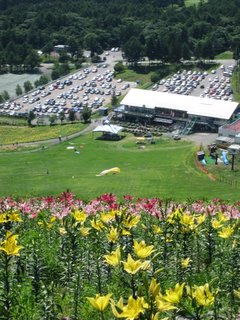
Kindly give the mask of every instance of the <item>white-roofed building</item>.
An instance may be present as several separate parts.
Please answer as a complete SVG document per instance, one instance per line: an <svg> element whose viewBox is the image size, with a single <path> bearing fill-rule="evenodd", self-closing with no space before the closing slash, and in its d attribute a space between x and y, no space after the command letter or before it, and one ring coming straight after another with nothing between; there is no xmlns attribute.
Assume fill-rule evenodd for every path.
<svg viewBox="0 0 240 320"><path fill-rule="evenodd" d="M144 121L150 123L160 123L171 124L177 121L182 121L186 124L184 133L189 133L195 124L205 126L212 130L217 130L219 126L234 118L234 115L237 111L239 104L235 102L205 98L200 98L192 96L173 94L147 90L135 89L131 89L121 102L121 106L115 110L116 114L121 115L122 119L133 121Z"/></svg>

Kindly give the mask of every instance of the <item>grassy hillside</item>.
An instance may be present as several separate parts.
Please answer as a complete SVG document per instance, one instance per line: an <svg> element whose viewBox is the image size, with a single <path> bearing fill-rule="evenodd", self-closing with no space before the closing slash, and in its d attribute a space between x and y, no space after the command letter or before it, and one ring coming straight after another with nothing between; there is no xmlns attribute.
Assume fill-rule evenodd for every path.
<svg viewBox="0 0 240 320"><path fill-rule="evenodd" d="M180 200L205 198L209 199L217 197L229 200L237 200L239 196L239 189L234 185L227 185L219 181L213 181L204 173L194 166L194 146L188 142L159 139L155 145L148 144L143 150L136 145L136 138L129 136L118 142L113 142L96 140L97 134L91 134L72 140L71 144L67 142L41 151L31 152L2 153L0 159L0 181L0 196L13 195L17 196L58 194L68 189L80 197L88 200L105 193L111 192L119 196L131 194L137 197L151 197L170 198ZM99 177L95 176L102 171L116 166L121 169L121 174ZM73 145L81 153L76 153L66 148Z"/></svg>

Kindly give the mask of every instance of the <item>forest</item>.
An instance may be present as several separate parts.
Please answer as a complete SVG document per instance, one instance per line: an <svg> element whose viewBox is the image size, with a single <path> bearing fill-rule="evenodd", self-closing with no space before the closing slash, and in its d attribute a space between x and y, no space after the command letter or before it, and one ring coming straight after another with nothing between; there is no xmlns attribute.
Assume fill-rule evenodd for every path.
<svg viewBox="0 0 240 320"><path fill-rule="evenodd" d="M84 48L90 50L93 57L112 47L121 47L128 61L137 61L143 57L147 57L152 60L156 59L165 62L175 62L193 57L197 59L211 59L219 53L228 50L233 52L234 58L238 58L240 43L240 0L228 0L226 5L226 0L216 0L200 1L198 5L186 7L183 0L152 0L148 1L136 0L78 0L54 0L50 1L44 0L23 0L19 1L9 0L0 0L0 72L32 70L39 64L39 49L46 57L53 51L54 45L62 44L68 46L68 52L62 60L67 59L81 60Z"/></svg>

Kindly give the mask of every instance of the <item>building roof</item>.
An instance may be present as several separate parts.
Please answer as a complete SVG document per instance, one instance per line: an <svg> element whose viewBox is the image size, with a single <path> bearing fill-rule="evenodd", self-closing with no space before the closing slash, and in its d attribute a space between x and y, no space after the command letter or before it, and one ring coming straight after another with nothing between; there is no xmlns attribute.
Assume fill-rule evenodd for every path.
<svg viewBox="0 0 240 320"><path fill-rule="evenodd" d="M104 132L114 134L116 134L124 128L122 127L117 125L107 124L105 125L101 125L96 127L93 131L96 132Z"/></svg>
<svg viewBox="0 0 240 320"><path fill-rule="evenodd" d="M190 96L160 92L147 90L137 89L131 89L121 102L122 105L126 105L139 107L143 107L153 109L156 107L181 111L185 111L189 114L199 116L223 119L227 120L231 117L238 105L238 102L232 102L221 100L217 100L209 98L202 98Z"/></svg>
<svg viewBox="0 0 240 320"><path fill-rule="evenodd" d="M226 136L218 136L215 140L218 142L232 143L230 144L234 143L234 139Z"/></svg>
<svg viewBox="0 0 240 320"><path fill-rule="evenodd" d="M237 120L233 122L234 123L224 125L223 128L226 129L239 133L240 133L240 119Z"/></svg>

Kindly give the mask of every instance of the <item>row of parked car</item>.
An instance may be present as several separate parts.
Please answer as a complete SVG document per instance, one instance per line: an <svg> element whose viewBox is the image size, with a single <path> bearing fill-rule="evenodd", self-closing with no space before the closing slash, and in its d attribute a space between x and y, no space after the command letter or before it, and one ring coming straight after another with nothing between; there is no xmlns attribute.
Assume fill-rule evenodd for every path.
<svg viewBox="0 0 240 320"><path fill-rule="evenodd" d="M77 112L81 112L84 107L88 107L95 111L106 103L109 103L112 95L120 96L122 92L129 88L129 83L122 83L122 79L114 79L114 73L112 70L108 69L106 64L102 63L95 66L87 67L79 72L69 75L67 78L58 80L46 86L42 86L30 93L18 99L10 106L10 103L6 104L3 109L5 113L13 115L21 115L26 114L31 110L35 112L37 116L54 114L58 116L62 113L68 114L71 109Z"/></svg>
<svg viewBox="0 0 240 320"><path fill-rule="evenodd" d="M181 72L179 71L176 73L171 77L167 79L162 79L159 83L163 92L167 92L180 94L189 95L193 90L199 86L201 82L208 74L207 72L186 70L184 70ZM159 88L153 87L153 90L157 90Z"/></svg>
<svg viewBox="0 0 240 320"><path fill-rule="evenodd" d="M199 92L200 97L205 97L232 101L232 97L233 91L231 87L231 78L233 70L233 66L225 67L223 64L218 71L214 69L209 73L206 71L190 71L184 70L181 72L179 71L169 78L160 80L159 84L154 84L151 90L155 90L172 93L187 95ZM209 81L207 83L206 77Z"/></svg>

